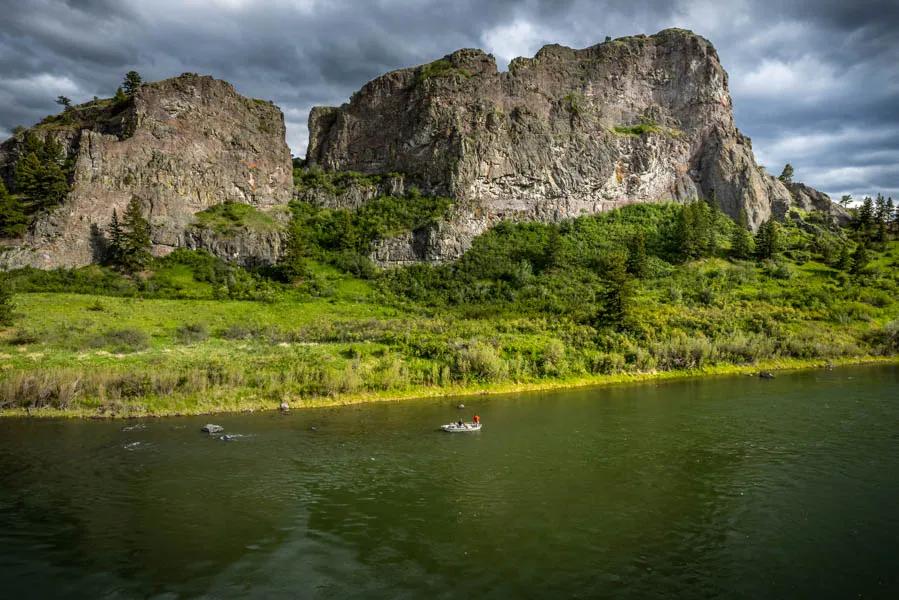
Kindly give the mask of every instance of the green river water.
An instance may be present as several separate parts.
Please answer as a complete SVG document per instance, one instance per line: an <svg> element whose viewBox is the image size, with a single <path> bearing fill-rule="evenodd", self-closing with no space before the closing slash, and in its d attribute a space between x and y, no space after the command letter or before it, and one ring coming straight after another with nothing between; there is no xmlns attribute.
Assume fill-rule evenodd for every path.
<svg viewBox="0 0 899 600"><path fill-rule="evenodd" d="M899 598L899 368L890 366L799 372L767 380L745 376L501 396L416 401L275 413L130 421L0 419L0 598L262 597L331 598L851 598ZM472 435L436 432L438 425L478 412L484 429ZM205 422L219 423L238 438L226 442L199 432Z"/></svg>

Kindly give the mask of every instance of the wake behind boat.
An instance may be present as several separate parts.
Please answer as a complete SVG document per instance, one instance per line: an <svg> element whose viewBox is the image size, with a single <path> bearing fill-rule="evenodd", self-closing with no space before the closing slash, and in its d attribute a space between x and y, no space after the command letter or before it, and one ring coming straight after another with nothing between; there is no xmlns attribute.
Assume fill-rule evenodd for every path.
<svg viewBox="0 0 899 600"><path fill-rule="evenodd" d="M472 432L479 431L482 425L478 422L459 423L457 422L446 424L441 426L441 429L446 432L456 433L461 432Z"/></svg>

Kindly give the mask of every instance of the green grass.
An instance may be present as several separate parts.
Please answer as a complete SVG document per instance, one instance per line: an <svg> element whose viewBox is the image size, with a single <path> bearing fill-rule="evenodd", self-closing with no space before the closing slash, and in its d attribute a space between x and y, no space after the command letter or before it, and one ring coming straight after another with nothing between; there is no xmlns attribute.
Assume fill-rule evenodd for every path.
<svg viewBox="0 0 899 600"><path fill-rule="evenodd" d="M269 231L274 231L280 228L278 221L270 214L259 210L251 205L233 202L225 202L211 207L195 214L195 225L210 229L223 236L233 235L238 231L247 229L260 232Z"/></svg>
<svg viewBox="0 0 899 600"><path fill-rule="evenodd" d="M296 191L301 194L307 191L322 191L333 194L340 194L351 188L377 188L392 178L399 177L399 173L375 174L368 174L352 171L326 171L318 167L294 167L293 172L293 178Z"/></svg>
<svg viewBox="0 0 899 600"><path fill-rule="evenodd" d="M468 69L454 67L450 60L444 59L440 59L421 66L418 71L416 80L419 85L433 78L441 78L458 77L464 79L469 79L473 75Z"/></svg>

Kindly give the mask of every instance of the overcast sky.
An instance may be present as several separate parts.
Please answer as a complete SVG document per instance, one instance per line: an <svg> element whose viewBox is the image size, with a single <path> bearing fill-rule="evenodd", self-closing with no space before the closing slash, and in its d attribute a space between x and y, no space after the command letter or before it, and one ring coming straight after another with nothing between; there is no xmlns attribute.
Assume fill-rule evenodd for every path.
<svg viewBox="0 0 899 600"><path fill-rule="evenodd" d="M762 0L591 1L583 0L273 0L0 0L0 137L5 138L15 125L30 125L57 108L53 99L64 94L76 102L112 95L126 70L136 69L149 81L191 71L229 80L245 95L273 100L285 113L290 147L295 155L305 155L308 110L315 104L340 104L365 82L388 70L424 63L463 47L478 47L494 54L502 70L515 56L532 56L546 42L579 48L596 44L605 38L658 31L671 26L690 28L713 42L729 75L738 128L751 137L757 159L776 175L788 160L795 166L795 177L835 196L847 193L859 196L880 191L899 198L899 0Z"/></svg>

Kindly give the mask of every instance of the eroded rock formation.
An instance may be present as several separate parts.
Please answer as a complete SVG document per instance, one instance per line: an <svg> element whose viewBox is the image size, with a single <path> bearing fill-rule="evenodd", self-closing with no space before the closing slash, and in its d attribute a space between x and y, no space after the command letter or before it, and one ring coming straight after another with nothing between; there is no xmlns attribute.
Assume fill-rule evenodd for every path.
<svg viewBox="0 0 899 600"><path fill-rule="evenodd" d="M542 48L535 57L514 59L507 72L499 72L492 56L478 50L461 50L431 64L391 72L366 84L343 107L317 107L310 113L307 161L328 170L351 170L366 173L400 172L425 192L455 197L457 204L451 220L433 231L382 243L374 255L386 263L454 258L469 246L472 238L501 219L553 221L606 210L629 203L714 198L725 212L735 217L745 207L753 229L773 214L782 215L792 199L788 189L756 165L750 141L735 128L725 72L711 43L687 30L669 29L655 35L621 38L578 51L553 44Z"/></svg>
<svg viewBox="0 0 899 600"><path fill-rule="evenodd" d="M292 192L292 169L282 112L270 102L246 98L238 94L230 84L205 76L186 74L179 77L142 86L132 99L119 103L104 101L70 109L75 112L33 128L34 135L57 137L75 162L71 189L64 204L47 215L40 216L22 242L0 255L0 263L7 268L29 265L44 268L85 265L97 259L102 240L98 239L116 209L121 215L132 197L139 197L152 224L154 251L161 255L179 245L191 245L196 241L185 234L194 214L224 200L245 203L264 209L289 202ZM8 178L21 146L22 135L6 141L0 149L0 174Z"/></svg>

